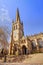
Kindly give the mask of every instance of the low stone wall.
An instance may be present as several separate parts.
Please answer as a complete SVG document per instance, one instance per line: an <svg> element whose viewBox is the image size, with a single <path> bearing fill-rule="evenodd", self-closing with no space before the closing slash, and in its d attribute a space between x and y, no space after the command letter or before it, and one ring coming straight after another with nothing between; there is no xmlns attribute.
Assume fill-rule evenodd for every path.
<svg viewBox="0 0 43 65"><path fill-rule="evenodd" d="M10 55L12 56L7 56L7 58L6 62L23 62L24 59L26 59L26 55L18 55L20 56Z"/></svg>
<svg viewBox="0 0 43 65"><path fill-rule="evenodd" d="M43 48L40 48L40 52L42 52L43 54Z"/></svg>
<svg viewBox="0 0 43 65"><path fill-rule="evenodd" d="M6 62L11 63L14 62L12 63L16 62L20 62L18 63L23 62L27 57L28 59L28 55L21 55L17 56L13 55L8 55L5 57L0 58L0 61L1 63Z"/></svg>

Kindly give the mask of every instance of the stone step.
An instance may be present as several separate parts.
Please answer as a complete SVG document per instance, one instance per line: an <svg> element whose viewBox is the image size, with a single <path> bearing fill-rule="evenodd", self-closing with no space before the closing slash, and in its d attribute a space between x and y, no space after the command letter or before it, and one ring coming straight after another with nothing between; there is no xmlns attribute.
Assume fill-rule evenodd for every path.
<svg viewBox="0 0 43 65"><path fill-rule="evenodd" d="M0 63L0 65L43 65L42 63L38 64L40 63Z"/></svg>

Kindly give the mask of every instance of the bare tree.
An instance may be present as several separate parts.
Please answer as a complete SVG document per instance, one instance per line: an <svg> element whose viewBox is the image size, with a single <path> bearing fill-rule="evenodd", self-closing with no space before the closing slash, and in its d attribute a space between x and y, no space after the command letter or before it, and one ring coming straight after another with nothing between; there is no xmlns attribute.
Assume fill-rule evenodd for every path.
<svg viewBox="0 0 43 65"><path fill-rule="evenodd" d="M8 50L9 45L8 41L9 35L10 34L9 31L7 27L0 27L0 46L1 50L3 48L6 50Z"/></svg>

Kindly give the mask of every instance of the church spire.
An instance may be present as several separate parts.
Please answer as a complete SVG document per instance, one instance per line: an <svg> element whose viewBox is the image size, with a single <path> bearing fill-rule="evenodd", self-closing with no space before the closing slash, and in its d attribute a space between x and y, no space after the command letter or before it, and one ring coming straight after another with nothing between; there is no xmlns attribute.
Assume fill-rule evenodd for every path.
<svg viewBox="0 0 43 65"><path fill-rule="evenodd" d="M20 20L19 9L17 7L16 16L16 21L19 21L17 20L21 21Z"/></svg>

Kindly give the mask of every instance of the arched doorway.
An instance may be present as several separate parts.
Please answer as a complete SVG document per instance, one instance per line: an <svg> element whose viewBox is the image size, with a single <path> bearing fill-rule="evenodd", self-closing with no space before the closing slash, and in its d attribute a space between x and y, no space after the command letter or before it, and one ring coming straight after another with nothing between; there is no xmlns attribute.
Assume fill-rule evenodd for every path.
<svg viewBox="0 0 43 65"><path fill-rule="evenodd" d="M17 50L17 44L14 44L13 51L14 56L15 54L15 53Z"/></svg>
<svg viewBox="0 0 43 65"><path fill-rule="evenodd" d="M23 45L22 48L22 54L25 55L27 54L27 49L25 45Z"/></svg>

